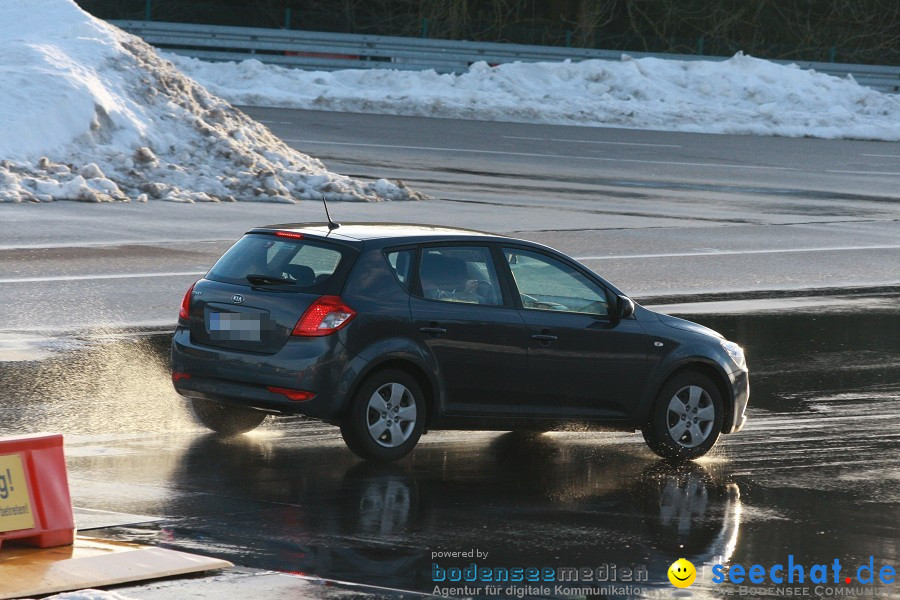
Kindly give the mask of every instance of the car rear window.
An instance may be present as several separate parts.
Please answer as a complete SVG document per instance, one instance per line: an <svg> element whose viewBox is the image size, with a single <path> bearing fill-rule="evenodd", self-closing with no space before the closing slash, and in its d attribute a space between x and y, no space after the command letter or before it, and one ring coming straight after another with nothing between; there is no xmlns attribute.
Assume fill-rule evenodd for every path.
<svg viewBox="0 0 900 600"><path fill-rule="evenodd" d="M341 247L313 240L282 238L264 234L247 234L226 252L215 264L205 278L212 280L243 285L249 284L308 292L313 291L325 285L338 269L347 251Z"/></svg>

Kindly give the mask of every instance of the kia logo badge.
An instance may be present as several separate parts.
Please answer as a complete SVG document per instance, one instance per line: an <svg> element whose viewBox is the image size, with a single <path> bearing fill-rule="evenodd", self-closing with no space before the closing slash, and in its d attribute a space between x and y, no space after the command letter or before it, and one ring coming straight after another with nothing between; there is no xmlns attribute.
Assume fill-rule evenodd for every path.
<svg viewBox="0 0 900 600"><path fill-rule="evenodd" d="M244 299L242 295L238 294L236 294L232 296L232 298L233 302L238 304L243 303Z"/></svg>

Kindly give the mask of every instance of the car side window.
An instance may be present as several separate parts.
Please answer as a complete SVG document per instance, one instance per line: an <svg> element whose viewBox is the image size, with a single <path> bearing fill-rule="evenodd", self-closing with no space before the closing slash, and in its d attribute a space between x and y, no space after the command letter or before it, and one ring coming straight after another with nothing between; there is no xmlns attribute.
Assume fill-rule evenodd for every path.
<svg viewBox="0 0 900 600"><path fill-rule="evenodd" d="M502 305L502 298L496 273L489 248L485 247L455 246L451 247L423 247L419 268L419 279L422 294L425 298L433 300L492 306Z"/></svg>
<svg viewBox="0 0 900 600"><path fill-rule="evenodd" d="M577 270L565 263L542 254L525 250L505 248L504 253L517 287L523 307L528 310L544 310L581 313L602 316L609 316L609 309L606 295L602 288Z"/></svg>
<svg viewBox="0 0 900 600"><path fill-rule="evenodd" d="M405 249L403 250L395 250L386 252L386 257L393 273L404 290L409 291L409 287L411 276L414 253L413 249Z"/></svg>

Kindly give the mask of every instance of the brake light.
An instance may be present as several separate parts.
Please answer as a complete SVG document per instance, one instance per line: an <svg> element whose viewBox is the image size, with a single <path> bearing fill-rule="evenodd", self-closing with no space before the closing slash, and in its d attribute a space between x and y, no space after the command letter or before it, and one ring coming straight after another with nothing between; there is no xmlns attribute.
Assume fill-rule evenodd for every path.
<svg viewBox="0 0 900 600"><path fill-rule="evenodd" d="M315 397L315 393L303 390L298 390L268 386L267 390L273 393L283 395L293 401L306 401Z"/></svg>
<svg viewBox="0 0 900 600"><path fill-rule="evenodd" d="M289 238L296 239L303 239L303 234L295 232L283 231L275 231L275 235L279 237Z"/></svg>
<svg viewBox="0 0 900 600"><path fill-rule="evenodd" d="M173 383L175 383L182 379L190 379L191 377L192 376L188 373L180 372L172 372L172 379Z"/></svg>
<svg viewBox="0 0 900 600"><path fill-rule="evenodd" d="M191 300L192 292L196 283L195 281L188 289L183 298L180 309L179 314L179 320L183 320L185 321L189 320L190 304Z"/></svg>
<svg viewBox="0 0 900 600"><path fill-rule="evenodd" d="M321 296L310 305L298 321L291 335L304 336L327 336L342 328L358 314L343 302L339 296Z"/></svg>

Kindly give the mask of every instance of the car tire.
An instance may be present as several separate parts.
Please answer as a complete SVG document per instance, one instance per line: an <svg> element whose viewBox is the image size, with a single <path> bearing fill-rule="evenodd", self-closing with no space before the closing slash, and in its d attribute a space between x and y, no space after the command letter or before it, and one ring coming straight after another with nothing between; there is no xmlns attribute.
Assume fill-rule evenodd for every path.
<svg viewBox="0 0 900 600"><path fill-rule="evenodd" d="M379 462L395 461L407 455L417 443L421 435L425 420L425 404L422 389L413 377L401 370L390 369L374 373L365 380L354 395L349 414L342 421L340 426L342 437L350 450L363 459Z"/></svg>
<svg viewBox="0 0 900 600"><path fill-rule="evenodd" d="M197 399L191 399L192 410L199 421L206 427L223 436L233 436L250 431L258 427L266 418L266 413L253 409L236 406L231 406L212 401Z"/></svg>
<svg viewBox="0 0 900 600"><path fill-rule="evenodd" d="M723 419L723 405L719 389L709 378L702 374L688 371L678 374L665 383L661 389L642 432L646 443L653 452L666 459L687 460L698 458L706 454L716 442L722 429Z"/></svg>

